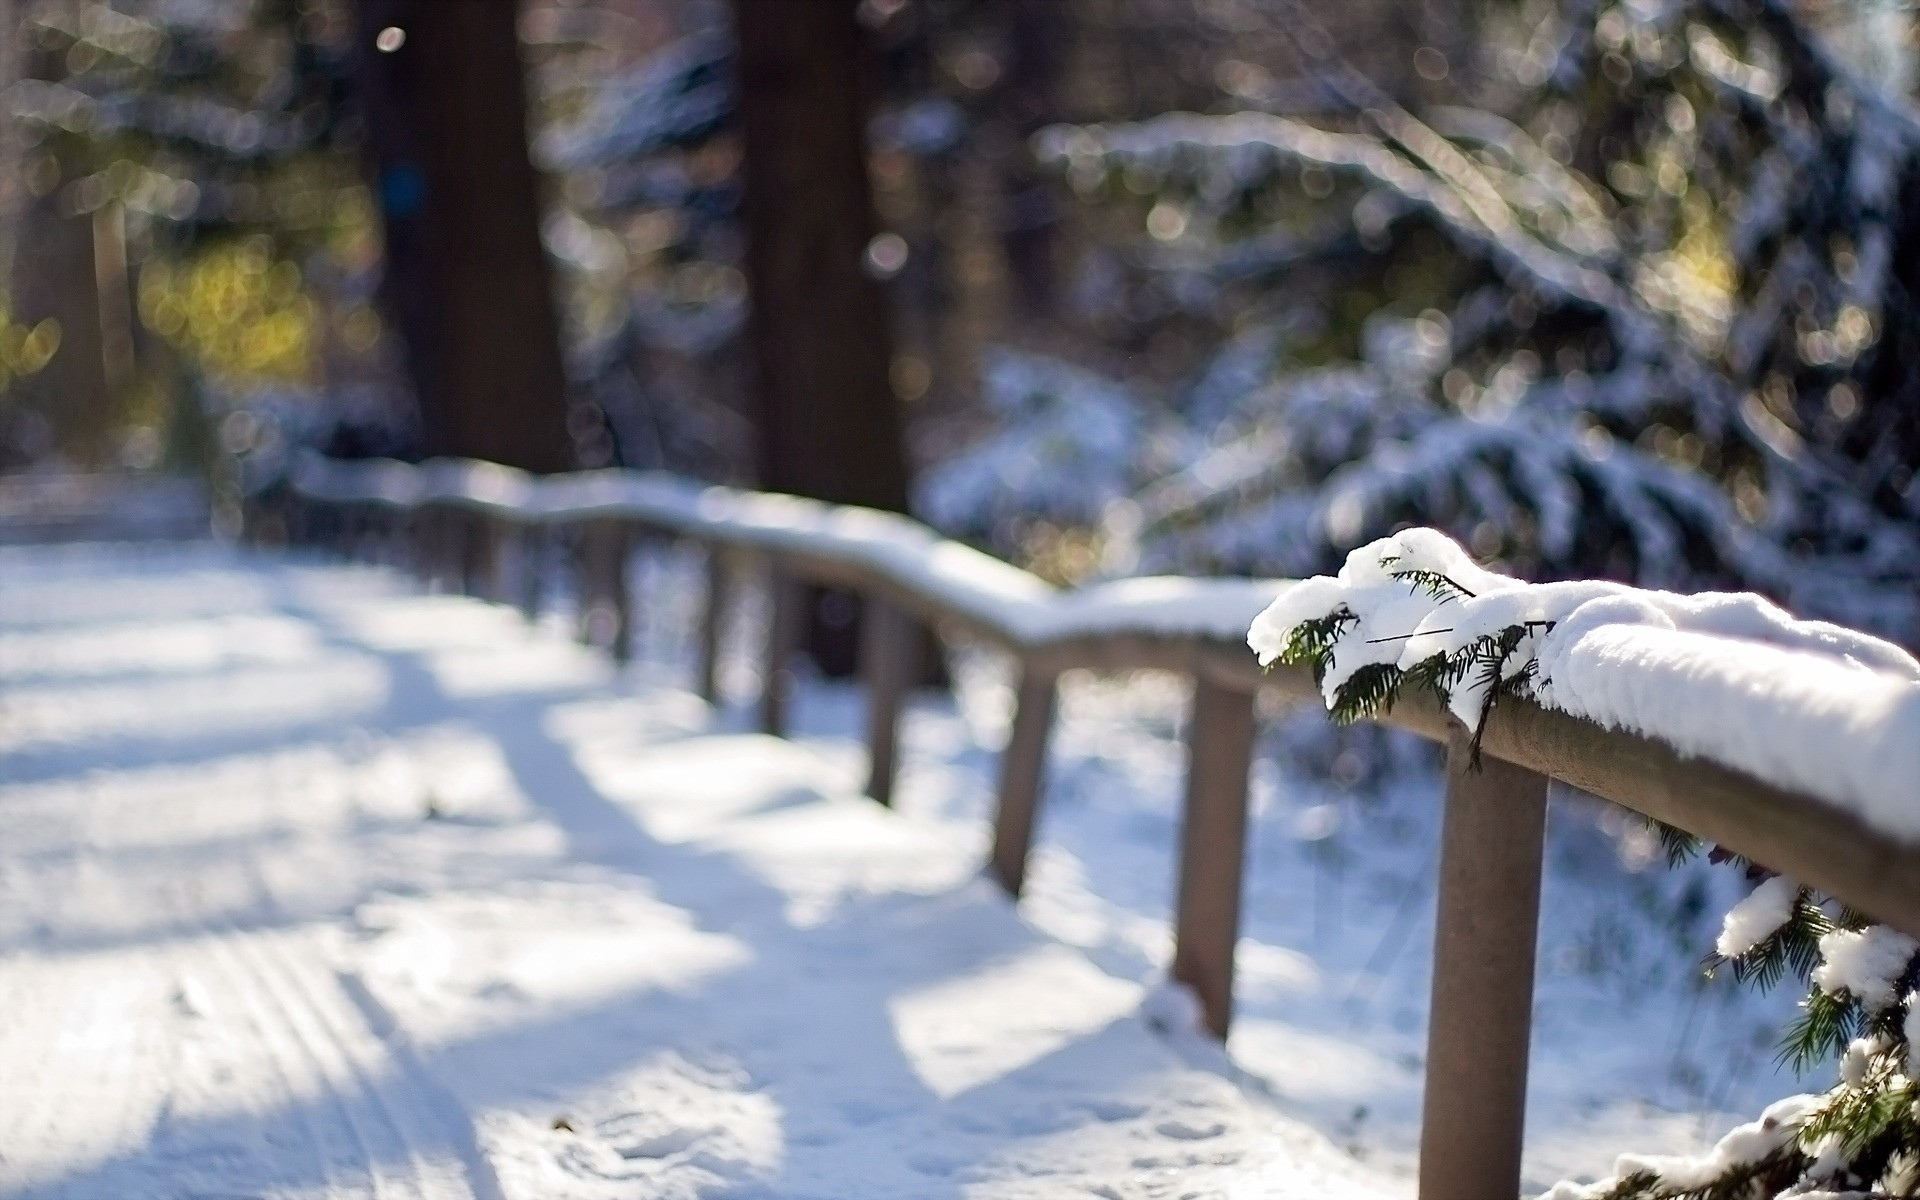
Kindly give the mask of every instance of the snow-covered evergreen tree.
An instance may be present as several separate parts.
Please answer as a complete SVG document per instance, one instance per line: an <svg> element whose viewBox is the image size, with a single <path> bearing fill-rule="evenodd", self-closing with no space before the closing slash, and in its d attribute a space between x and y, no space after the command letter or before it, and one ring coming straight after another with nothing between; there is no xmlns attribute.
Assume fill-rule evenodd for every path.
<svg viewBox="0 0 1920 1200"><path fill-rule="evenodd" d="M563 207L549 219L545 240L569 281L569 372L610 435L593 463L672 469L704 477L726 477L744 461L742 422L723 397L740 382L735 346L747 311L740 257L738 152L733 134L732 41L715 8L692 7L683 34L630 67L610 73L583 69L576 56L598 52L595 26L551 32L557 57L543 66L551 120L535 147L542 165L566 179Z"/></svg>
<svg viewBox="0 0 1920 1200"><path fill-rule="evenodd" d="M1252 299L1275 365L1230 406L1197 410L1214 444L1184 473L1142 496L1145 561L1158 567L1296 574L1331 565L1344 550L1403 523L1438 523L1528 575L1600 574L1650 584L1758 587L1801 608L1912 641L1920 635L1914 386L1906 369L1920 344L1920 314L1907 302L1920 131L1903 104L1848 72L1781 6L1756 0L1697 0L1669 5L1535 4L1506 66L1527 85L1501 115L1474 107L1410 113L1325 51L1309 16L1283 3L1305 65L1342 104L1317 123L1260 111L1046 130L1041 152L1085 203L1129 213L1142 236L1118 260L1123 287L1106 286L1109 303L1199 313L1227 328ZM1396 357L1392 342L1438 351Z"/></svg>
<svg viewBox="0 0 1920 1200"><path fill-rule="evenodd" d="M333 418L316 399L332 323L349 327L348 341L374 341L379 327L368 308L356 327L353 288L335 288L339 309L326 311L315 279L370 251L369 209L362 191L345 100L345 10L338 5L269 0L230 4L150 0L48 0L23 6L22 36L49 69L16 85L12 115L24 132L31 182L64 214L93 219L104 343L119 341L126 372L121 415L133 434L156 438L157 452L137 461L224 472L214 451L215 424L237 413L224 435L232 451L273 449L288 416L304 436L323 439ZM376 404L366 415L391 426L397 416ZM270 399L294 393L306 403L285 406Z"/></svg>

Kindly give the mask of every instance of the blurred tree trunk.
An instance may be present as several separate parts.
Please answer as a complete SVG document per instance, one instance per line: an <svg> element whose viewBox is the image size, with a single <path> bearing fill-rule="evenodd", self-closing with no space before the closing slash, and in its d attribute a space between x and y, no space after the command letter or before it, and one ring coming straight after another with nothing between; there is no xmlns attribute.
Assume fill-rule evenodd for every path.
<svg viewBox="0 0 1920 1200"><path fill-rule="evenodd" d="M999 110L1015 139L1006 156L1001 181L1000 231L1017 304L1024 319L1044 319L1052 315L1055 288L1054 244L1059 218L1049 179L1035 160L1031 148L1032 135L1057 117L1056 93L1070 9L1056 0L1012 0L1008 42L1008 61Z"/></svg>
<svg viewBox="0 0 1920 1200"><path fill-rule="evenodd" d="M62 154L57 135L27 151L11 262L10 299L13 321L29 327L49 318L58 324L59 347L42 372L14 384L16 399L46 422L49 446L77 466L94 469L108 464L118 404L102 334L101 270L114 264L97 261L94 213L77 211L72 183L84 170L73 152ZM28 42L23 71L28 78L57 81L65 77L63 51ZM9 14L24 17L24 6L10 7ZM117 263L124 277L124 258Z"/></svg>
<svg viewBox="0 0 1920 1200"><path fill-rule="evenodd" d="M1893 224L1893 248L1889 260L1884 327L1861 381L1865 409L1858 420L1834 438L1845 458L1862 465L1862 477L1871 478L1876 499L1885 511L1913 513L1920 504L1920 486L1912 482L1920 472L1920 169L1910 168L1901 188L1898 218ZM1920 638L1908 637L1907 649L1920 651ZM1817 415L1808 423L1819 428Z"/></svg>
<svg viewBox="0 0 1920 1200"><path fill-rule="evenodd" d="M355 64L385 235L384 308L400 337L419 404L425 453L482 458L540 472L562 471L573 465L566 422L567 398L552 280L541 240L537 179L528 154L524 81L516 28L516 0L359 0ZM383 29L391 46L379 49Z"/></svg>
<svg viewBox="0 0 1920 1200"><path fill-rule="evenodd" d="M752 396L760 486L821 499L905 512L909 485L900 407L889 382L893 345L881 286L862 269L865 252L876 226L866 147L870 82L855 0L732 0L738 39L738 106L744 145L746 261L751 297L747 331L754 370ZM851 671L857 639L857 609L843 597L816 594L810 604L808 648L829 674Z"/></svg>
<svg viewBox="0 0 1920 1200"><path fill-rule="evenodd" d="M11 278L11 270L22 210L27 196L23 168L27 140L24 122L17 119L0 120L0 278ZM0 39L0 94L11 94L15 86L24 76L26 49L30 40L26 28L28 0L0 0L0 30L9 31L9 36Z"/></svg>

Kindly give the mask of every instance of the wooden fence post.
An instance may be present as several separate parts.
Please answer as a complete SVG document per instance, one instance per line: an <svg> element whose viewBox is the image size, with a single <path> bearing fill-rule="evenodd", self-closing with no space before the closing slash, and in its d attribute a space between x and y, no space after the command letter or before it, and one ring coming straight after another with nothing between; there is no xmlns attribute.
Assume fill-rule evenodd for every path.
<svg viewBox="0 0 1920 1200"><path fill-rule="evenodd" d="M545 526L524 520L514 523L512 539L512 558L515 577L514 597L518 607L525 620L531 623L538 620L544 595L543 561L546 542Z"/></svg>
<svg viewBox="0 0 1920 1200"><path fill-rule="evenodd" d="M710 705L717 704L719 697L717 680L726 617L731 604L731 574L726 554L718 542L708 542L706 546L706 591L697 650L696 673L696 689L701 699Z"/></svg>
<svg viewBox="0 0 1920 1200"><path fill-rule="evenodd" d="M498 553L493 522L485 513L469 510L458 510L456 519L459 538L458 566L461 592L467 596L490 600L497 598L493 586L494 566Z"/></svg>
<svg viewBox="0 0 1920 1200"><path fill-rule="evenodd" d="M994 876L1009 895L1017 898L1021 893L1035 828L1049 735L1055 712L1058 673L1036 667L1030 662L1022 662L1015 711L1007 744L1001 757L998 796L991 861Z"/></svg>
<svg viewBox="0 0 1920 1200"><path fill-rule="evenodd" d="M284 544L289 548L303 546L305 539L304 516L313 503L297 493L291 493L283 506Z"/></svg>
<svg viewBox="0 0 1920 1200"><path fill-rule="evenodd" d="M1466 733L1457 730L1450 745L1440 865L1418 1192L1422 1200L1511 1197L1519 1194L1542 858L1548 781L1544 776L1486 756L1480 769L1470 767Z"/></svg>
<svg viewBox="0 0 1920 1200"><path fill-rule="evenodd" d="M911 616L878 592L866 592L861 617L859 659L867 700L867 739L870 752L870 771L867 794L882 805L890 805L898 758L898 734L901 711L917 668L919 629Z"/></svg>
<svg viewBox="0 0 1920 1200"><path fill-rule="evenodd" d="M446 590L454 595L472 596L471 548L472 533L469 515L464 509L448 506L442 515L445 560L444 567L447 581Z"/></svg>
<svg viewBox="0 0 1920 1200"><path fill-rule="evenodd" d="M413 577L416 583L425 583L425 511L418 507L397 509L396 546L399 570Z"/></svg>
<svg viewBox="0 0 1920 1200"><path fill-rule="evenodd" d="M422 508L424 579L430 592L441 593L451 590L450 550L451 546L450 513L436 504Z"/></svg>
<svg viewBox="0 0 1920 1200"><path fill-rule="evenodd" d="M393 522L390 529L391 539L389 548L392 555L391 565L400 573L419 578L420 533L420 513L418 509L397 507L393 511Z"/></svg>
<svg viewBox="0 0 1920 1200"><path fill-rule="evenodd" d="M574 633L576 641L589 646L593 640L590 626L592 609L597 584L593 564L594 545L591 522L572 521L564 527L562 545L575 593Z"/></svg>
<svg viewBox="0 0 1920 1200"><path fill-rule="evenodd" d="M615 663L626 664L634 657L637 634L637 612L631 576L641 541L633 527L618 521L608 521L609 559L607 573L608 597L614 616L613 640L609 649Z"/></svg>
<svg viewBox="0 0 1920 1200"><path fill-rule="evenodd" d="M333 548L334 557L341 561L351 563L360 559L359 544L362 519L360 506L353 504L337 504L332 507L336 532Z"/></svg>
<svg viewBox="0 0 1920 1200"><path fill-rule="evenodd" d="M448 506L438 506L433 510L432 527L433 564L432 568L435 590L443 594L458 593L461 589L461 549L462 541L459 511Z"/></svg>
<svg viewBox="0 0 1920 1200"><path fill-rule="evenodd" d="M411 570L420 585L430 591L438 577L439 545L439 512L430 506L422 505L412 509L408 532Z"/></svg>
<svg viewBox="0 0 1920 1200"><path fill-rule="evenodd" d="M517 522L512 516L489 513L475 516L480 535L481 553L478 565L481 591L488 600L498 603L507 603L513 595L511 569L512 550Z"/></svg>
<svg viewBox="0 0 1920 1200"><path fill-rule="evenodd" d="M1193 989L1199 999L1207 1029L1224 1041L1231 1023L1234 956L1239 930L1248 787L1255 723L1254 694L1229 688L1203 673L1197 674L1188 732L1189 758L1175 921L1175 946L1171 977Z"/></svg>
<svg viewBox="0 0 1920 1200"><path fill-rule="evenodd" d="M581 525L579 548L579 591L578 636L581 641L594 646L603 640L615 663L629 662L632 650L632 604L627 571L631 540L626 526L615 518L592 518Z"/></svg>
<svg viewBox="0 0 1920 1200"><path fill-rule="evenodd" d="M360 562L373 566L386 566L390 560L392 545L392 513L388 510L369 504L364 508L364 523L359 556Z"/></svg>
<svg viewBox="0 0 1920 1200"><path fill-rule="evenodd" d="M802 587L774 560L769 575L769 612L759 713L761 732L784 737L788 728L788 704L792 681L790 662L800 643L804 611Z"/></svg>

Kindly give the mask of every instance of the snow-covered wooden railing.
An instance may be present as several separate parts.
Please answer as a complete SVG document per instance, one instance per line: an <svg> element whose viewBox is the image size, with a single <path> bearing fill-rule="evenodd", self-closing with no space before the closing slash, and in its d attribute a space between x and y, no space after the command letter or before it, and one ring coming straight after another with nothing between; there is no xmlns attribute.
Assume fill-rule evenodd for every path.
<svg viewBox="0 0 1920 1200"><path fill-rule="evenodd" d="M785 731L785 663L798 648L798 586L815 582L855 590L868 604L859 659L869 697L870 795L885 804L892 793L900 709L916 671L917 622L986 639L1019 658L1018 701L1001 767L990 870L1011 895L1020 894L1034 829L1058 677L1069 668L1177 670L1195 681L1170 974L1197 993L1208 1028L1224 1038L1230 1020L1256 696L1264 692L1318 704L1321 695L1307 667L1260 668L1246 646L1248 626L1283 586L1281 581L1133 578L1067 591L897 515L688 482L665 475L608 470L542 478L480 462L342 462L308 458L290 473L288 524L297 539L351 545L373 530L405 535L415 568L476 594L531 603L528 544L550 530L575 538L582 571L581 602L612 614L611 649L623 654L633 613L623 565L638 535L689 539L708 548L708 594L699 642L698 690L713 700L721 620L741 566L757 556L771 569L774 590L759 717L769 733ZM1920 746L1890 742L1888 730L1920 729L1920 688L1907 695L1862 697L1859 711L1827 712L1832 771L1788 770L1770 781L1754 773L1753 731L1696 722L1684 747L1510 696L1485 718L1475 767L1464 728L1428 693L1408 691L1376 719L1449 746L1420 1174L1426 1200L1517 1195L1548 779L1558 779L1745 855L1911 934L1920 935L1920 773L1889 786L1886 755L1920 755ZM1704 663L1684 682L1695 703L1753 704L1754 689ZM1880 756L1863 797L1860 758Z"/></svg>

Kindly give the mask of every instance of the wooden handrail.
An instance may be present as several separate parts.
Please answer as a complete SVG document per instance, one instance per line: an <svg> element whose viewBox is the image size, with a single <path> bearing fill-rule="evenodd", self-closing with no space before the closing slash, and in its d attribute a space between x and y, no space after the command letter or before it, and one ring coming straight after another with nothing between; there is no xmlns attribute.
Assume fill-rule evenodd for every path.
<svg viewBox="0 0 1920 1200"><path fill-rule="evenodd" d="M990 873L1017 898L1033 839L1058 679L1064 670L1173 670L1195 680L1171 973L1197 993L1208 1029L1224 1039L1230 1024L1256 696L1264 692L1294 703L1319 703L1318 688L1303 668L1259 669L1244 643L1245 629L1282 581L1123 581L1069 593L899 516L626 472L591 472L541 481L485 463L328 463L308 459L293 472L288 530L320 542L388 522L411 539L415 571L499 598L538 596L528 547L544 527L615 551L592 555L582 603L614 602L622 649L632 612L621 568L638 532L699 541L710 555L695 687L713 700L721 626L742 556L762 558L773 582L760 723L771 733L786 728L787 659L798 643L798 587L825 583L861 593L874 617L862 640L862 672L869 690L870 795L889 802L898 758L898 720L918 640L911 620L994 643L1018 659L1017 706L1001 769ZM1466 768L1461 729L1434 697L1421 693L1404 697L1375 720L1450 746L1419 1185L1423 1200L1474 1200L1518 1194L1545 791L1554 778L1722 845L1839 898L1880 921L1920 937L1920 847L1879 830L1837 804L1783 788L1652 739L1518 700L1502 701L1483 732L1484 771ZM505 543L523 576L513 587L498 576ZM319 514L342 514L330 532Z"/></svg>

